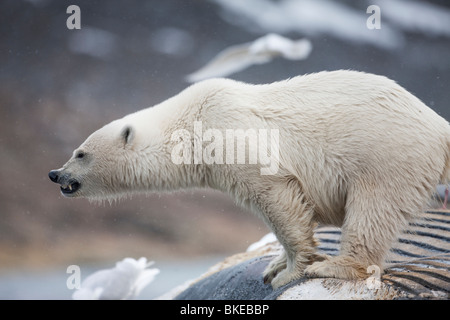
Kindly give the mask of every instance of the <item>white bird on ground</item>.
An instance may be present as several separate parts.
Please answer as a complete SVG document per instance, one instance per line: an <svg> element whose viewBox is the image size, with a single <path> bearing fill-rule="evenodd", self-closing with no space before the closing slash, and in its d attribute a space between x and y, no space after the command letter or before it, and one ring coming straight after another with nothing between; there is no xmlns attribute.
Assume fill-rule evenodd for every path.
<svg viewBox="0 0 450 320"><path fill-rule="evenodd" d="M73 300L121 300L132 299L139 295L142 289L154 280L155 276L161 271L158 268L146 269L154 263L153 261L147 263L147 259L143 257L138 260L130 258L126 258L121 261L117 262L115 268L107 269L98 271L87 277L81 284L81 288L74 292L72 296Z"/></svg>
<svg viewBox="0 0 450 320"><path fill-rule="evenodd" d="M312 43L307 39L293 40L271 33L259 38L252 42L232 46L225 49L203 67L186 77L187 82L194 82L213 77L221 77L229 75L245 69L254 64L262 64L270 62L274 58L278 56L291 60L302 60L308 57L312 49Z"/></svg>

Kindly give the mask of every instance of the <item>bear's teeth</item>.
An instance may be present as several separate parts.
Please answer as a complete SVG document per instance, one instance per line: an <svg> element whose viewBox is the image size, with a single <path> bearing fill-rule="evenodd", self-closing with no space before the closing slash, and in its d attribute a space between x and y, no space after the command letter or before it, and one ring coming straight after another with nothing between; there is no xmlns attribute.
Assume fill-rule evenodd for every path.
<svg viewBox="0 0 450 320"><path fill-rule="evenodd" d="M68 187L71 192L72 190L72 185L69 185Z"/></svg>

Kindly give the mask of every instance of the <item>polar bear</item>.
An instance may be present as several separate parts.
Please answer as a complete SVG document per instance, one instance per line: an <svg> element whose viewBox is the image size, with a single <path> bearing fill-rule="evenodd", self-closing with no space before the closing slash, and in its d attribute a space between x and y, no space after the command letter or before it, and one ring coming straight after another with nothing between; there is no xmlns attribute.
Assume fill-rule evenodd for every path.
<svg viewBox="0 0 450 320"><path fill-rule="evenodd" d="M437 184L449 180L450 164L450 124L415 97L393 81L381 76L354 71L339 70L305 75L270 84L254 85L226 79L211 79L194 84L175 96L157 105L134 113L112 122L90 135L62 168L49 173L50 180L60 184L63 196L96 199L111 199L139 192L157 192L196 187L210 187L228 193L238 203L256 212L276 235L285 251L269 264L263 275L264 282L277 288L303 276L349 279L363 279L368 277L367 268L375 264L381 268L386 254L399 232L421 213ZM338 256L317 255L313 231L317 223L342 227L341 251ZM271 163L251 154L257 151L273 158ZM244 141L252 141L240 147L234 143L243 137L239 133L244 134ZM269 130L276 139L267 139ZM250 139L265 135L266 139Z"/></svg>

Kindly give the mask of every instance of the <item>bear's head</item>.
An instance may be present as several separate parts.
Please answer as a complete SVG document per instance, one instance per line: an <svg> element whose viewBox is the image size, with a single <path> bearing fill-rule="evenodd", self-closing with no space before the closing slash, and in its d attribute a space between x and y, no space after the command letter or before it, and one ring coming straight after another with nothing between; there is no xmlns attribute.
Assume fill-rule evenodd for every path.
<svg viewBox="0 0 450 320"><path fill-rule="evenodd" d="M142 128L123 119L114 121L90 135L84 143L74 151L72 156L62 168L49 172L49 178L54 182L60 184L61 193L67 197L82 197L92 199L110 199L115 198L145 189L149 179L149 166L155 165L156 160L152 155L156 154L154 148L155 144L139 135L138 131ZM146 170L142 166L147 166Z"/></svg>

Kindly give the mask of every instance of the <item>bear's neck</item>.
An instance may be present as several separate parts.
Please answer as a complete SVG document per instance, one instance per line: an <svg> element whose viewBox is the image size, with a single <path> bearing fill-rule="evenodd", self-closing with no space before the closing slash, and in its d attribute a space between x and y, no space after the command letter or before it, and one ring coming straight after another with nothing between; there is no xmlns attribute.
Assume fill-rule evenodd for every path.
<svg viewBox="0 0 450 320"><path fill-rule="evenodd" d="M204 113L218 104L217 94L236 82L229 80L220 80L214 79L193 85L175 96L143 112L139 118L147 118L153 128L152 133L158 136L150 138L154 142L159 140L158 151L152 150L149 158L155 160L155 153L160 157L153 162L154 168L150 168L150 175L147 180L148 184L145 188L150 191L172 191L191 188L211 188L226 192L233 192L233 185L242 184L242 177L233 176L235 172L226 165L216 164L208 164L203 157L205 143L202 143L201 138L204 134L202 126L206 127L211 119L206 118ZM228 182L225 186L224 181Z"/></svg>

